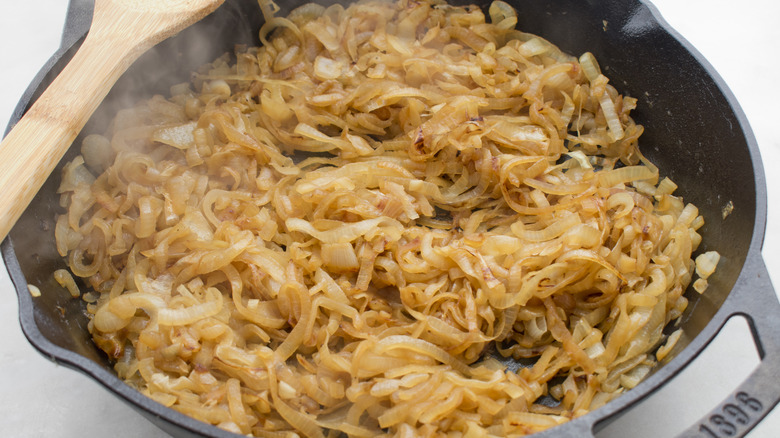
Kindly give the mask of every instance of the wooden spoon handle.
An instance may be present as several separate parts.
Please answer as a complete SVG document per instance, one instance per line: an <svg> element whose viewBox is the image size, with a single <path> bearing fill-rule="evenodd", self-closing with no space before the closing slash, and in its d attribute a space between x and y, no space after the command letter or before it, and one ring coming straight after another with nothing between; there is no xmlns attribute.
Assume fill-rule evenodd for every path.
<svg viewBox="0 0 780 438"><path fill-rule="evenodd" d="M136 0L132 2L117 0L96 1L92 27L83 44L71 61L0 144L0 240L4 239L103 99L125 70L143 53L157 43L207 15L224 0Z"/></svg>
<svg viewBox="0 0 780 438"><path fill-rule="evenodd" d="M0 176L0 239L4 238L73 142L77 135L116 81L134 59L129 59L127 49L97 38L87 38L72 60L0 144L0 165L2 169Z"/></svg>

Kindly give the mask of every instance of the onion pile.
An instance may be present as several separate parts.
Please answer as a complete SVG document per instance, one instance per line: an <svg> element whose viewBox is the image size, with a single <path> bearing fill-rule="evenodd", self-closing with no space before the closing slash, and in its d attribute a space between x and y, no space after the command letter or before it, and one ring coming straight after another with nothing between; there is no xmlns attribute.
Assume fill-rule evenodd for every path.
<svg viewBox="0 0 780 438"><path fill-rule="evenodd" d="M71 271L89 286L90 331L97 345L109 355L120 378L158 402L203 421L236 433L280 437L292 432L304 436L522 436L560 424L597 408L637 384L672 347L678 331L667 341L663 329L687 307L683 293L699 268L698 290L703 291L718 259L715 253L693 263L703 221L696 208L673 195L676 186L639 152L637 141L643 129L629 115L637 100L617 93L589 52L576 59L539 37L516 30L517 12L503 1L494 1L486 12L475 6L456 7L440 1L359 2L348 7L308 4L281 18L271 0L259 1L267 23L260 29L261 47L243 47L198 70L192 82L172 87L170 99L158 95L118 114L107 134L86 137L81 155L66 166L59 191L66 212L57 219L56 242Z"/></svg>

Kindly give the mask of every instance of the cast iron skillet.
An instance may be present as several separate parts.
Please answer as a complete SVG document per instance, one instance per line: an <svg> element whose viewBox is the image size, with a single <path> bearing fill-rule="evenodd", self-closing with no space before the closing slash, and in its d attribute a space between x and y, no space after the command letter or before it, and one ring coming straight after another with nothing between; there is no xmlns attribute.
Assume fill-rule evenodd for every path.
<svg viewBox="0 0 780 438"><path fill-rule="evenodd" d="M679 373L711 340L730 317L740 314L748 319L762 362L740 387L706 417L689 428L682 436L743 436L777 404L780 394L776 379L780 372L780 308L760 254L766 218L765 180L757 146L746 119L732 94L707 62L660 18L654 7L638 0L507 0L519 10L519 29L544 36L570 54L592 51L617 89L640 100L633 117L647 128L640 142L643 152L680 186L679 192L689 202L696 204L706 219L700 251L718 250L723 258L704 296L688 290L689 306L682 319L683 335L671 355L644 382L618 399L585 416L536 436L540 437L586 437ZM170 434L181 437L233 437L238 436L197 421L157 404L118 380L105 356L90 342L82 300L74 300L53 281L52 271L66 266L57 253L53 237L54 219L59 210L56 193L61 173L58 169L48 180L2 245L3 256L18 294L21 326L28 339L44 356L89 375ZM229 0L216 13L143 56L116 85L83 132L102 132L117 110L154 93L167 94L170 85L187 80L191 71L232 49L235 44L258 44L256 31L262 23L255 0ZM11 121L12 126L72 56L89 27L92 0L71 0L62 46L30 86L18 106ZM282 14L308 0L281 0ZM27 289L27 283L39 286L43 296L33 299ZM735 208L725 220L721 211L730 200ZM79 151L74 146L61 163L71 160ZM490 0L475 2L486 8Z"/></svg>

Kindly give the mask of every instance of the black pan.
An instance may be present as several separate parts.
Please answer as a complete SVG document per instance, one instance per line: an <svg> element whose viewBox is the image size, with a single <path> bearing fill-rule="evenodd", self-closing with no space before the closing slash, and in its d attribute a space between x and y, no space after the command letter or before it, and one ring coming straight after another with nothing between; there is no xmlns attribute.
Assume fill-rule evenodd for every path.
<svg viewBox="0 0 780 438"><path fill-rule="evenodd" d="M536 436L543 437L587 437L672 378L708 344L728 319L737 314L747 318L762 360L759 366L733 393L701 421L692 425L682 436L722 437L743 436L777 404L780 397L780 308L760 254L766 219L766 185L757 146L745 117L729 90L701 55L659 19L655 8L638 0L508 0L520 10L519 28L542 35L571 54L593 51L608 76L620 91L640 99L633 117L647 128L641 142L643 152L680 186L679 193L699 207L706 220L700 251L717 250L723 259L704 296L688 290L690 304L681 322L684 334L671 355L640 385L601 409ZM183 437L198 436L229 437L237 436L187 417L146 398L116 378L105 356L90 340L81 301L63 295L50 274L65 265L56 252L53 235L60 170L52 175L2 245L2 253L18 294L21 326L30 343L48 358L89 375L170 434ZM216 13L142 57L117 84L87 126L85 132L102 132L116 111L143 96L167 92L170 85L188 79L190 71L229 50L237 43L258 44L256 32L262 22L255 0L229 0ZM36 79L19 104L11 123L15 122L74 54L88 28L92 5L90 0L72 0L62 48ZM283 14L306 1L302 0L279 1ZM27 290L27 283L38 285L44 294L34 300ZM722 209L730 200L735 208L727 218L722 218ZM73 148L62 161L71 160L79 148Z"/></svg>

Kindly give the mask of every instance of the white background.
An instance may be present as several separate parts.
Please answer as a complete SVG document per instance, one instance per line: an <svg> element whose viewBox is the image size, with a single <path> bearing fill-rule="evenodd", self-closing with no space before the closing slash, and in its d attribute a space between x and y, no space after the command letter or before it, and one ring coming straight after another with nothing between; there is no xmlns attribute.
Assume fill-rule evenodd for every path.
<svg viewBox="0 0 780 438"><path fill-rule="evenodd" d="M779 26L780 9L776 0L655 0L655 4L666 20L697 48L721 74L741 104L755 132L767 172L769 215L763 254L773 282L780 286L780 173L773 169L780 156L780 132L778 128L780 95ZM4 268L0 267L0 406L2 435L10 437L162 437L167 436L87 377L47 361L28 344L19 327L16 295ZM663 390L652 397L620 423L601 435L615 438L629 436L666 437L681 431L711 409L749 373L758 360L744 321L734 320L699 360ZM3 1L0 5L0 124L4 127L27 85L58 46L67 6L67 0L27 0L23 1ZM776 409L749 437L756 438L780 436L780 410Z"/></svg>

